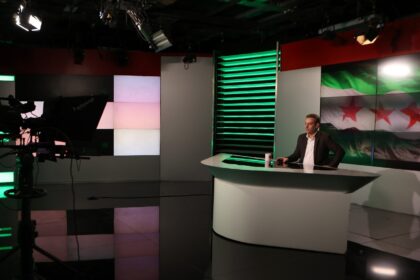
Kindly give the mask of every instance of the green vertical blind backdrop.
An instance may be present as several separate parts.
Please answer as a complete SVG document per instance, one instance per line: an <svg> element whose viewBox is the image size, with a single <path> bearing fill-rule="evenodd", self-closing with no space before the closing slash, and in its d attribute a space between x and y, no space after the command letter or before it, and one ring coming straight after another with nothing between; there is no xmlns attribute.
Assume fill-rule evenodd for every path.
<svg viewBox="0 0 420 280"><path fill-rule="evenodd" d="M254 156L262 156L267 152L273 153L275 120L276 79L280 61L280 51L273 50L261 52L242 54L220 56L216 57L214 126L213 154L226 153Z"/></svg>

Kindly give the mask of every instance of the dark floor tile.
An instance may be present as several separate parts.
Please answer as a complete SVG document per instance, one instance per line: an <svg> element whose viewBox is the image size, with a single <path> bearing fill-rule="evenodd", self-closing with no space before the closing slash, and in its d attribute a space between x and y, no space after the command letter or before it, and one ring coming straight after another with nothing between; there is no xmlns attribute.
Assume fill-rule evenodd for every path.
<svg viewBox="0 0 420 280"><path fill-rule="evenodd" d="M74 273L59 265L55 263L37 263L36 266L37 273L42 276L46 280L89 280L114 280L115 271L114 264L114 259L110 260L98 260L84 261L79 263L75 262L66 262L66 265L70 266L74 269L78 271L78 273Z"/></svg>
<svg viewBox="0 0 420 280"><path fill-rule="evenodd" d="M69 210L67 212L67 235L75 235L76 232L78 235L95 234L114 234L114 209L91 209L87 210L83 209L84 210L75 210L77 211Z"/></svg>

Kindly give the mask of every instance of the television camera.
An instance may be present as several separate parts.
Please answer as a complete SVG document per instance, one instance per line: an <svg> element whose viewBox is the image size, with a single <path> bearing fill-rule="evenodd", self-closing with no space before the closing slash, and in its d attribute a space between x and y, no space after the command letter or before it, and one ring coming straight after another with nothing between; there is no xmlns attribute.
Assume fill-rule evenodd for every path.
<svg viewBox="0 0 420 280"><path fill-rule="evenodd" d="M44 102L43 114L39 117L22 117L35 110L35 104L32 100L24 103L16 99L12 96L5 98L0 98L1 101L7 101L8 105L0 104L0 131L4 132L0 136L0 148L3 147L13 148L17 150L30 150L38 159L38 161L51 160L56 161L57 158L81 158L82 149L78 149L78 143L87 142L91 141L108 98L106 95L94 95L90 96L62 97L52 98ZM5 139L17 141L9 141L7 146Z"/></svg>
<svg viewBox="0 0 420 280"><path fill-rule="evenodd" d="M17 155L18 185L4 193L8 198L21 200L21 217L18 228L18 245L1 258L0 263L20 250L20 260L22 279L35 279L33 252L35 250L73 272L79 273L34 243L37 235L35 228L35 222L31 218L31 199L38 198L46 195L45 190L33 188L33 168L34 156L40 161L49 160L55 161L59 158L84 159L80 153L75 149L74 142L82 141L91 141L107 101L107 95L93 95L95 96L59 97L45 101L42 116L33 118L26 118L22 116L35 110L35 103L31 101L24 103L11 96L0 99L0 148L6 148L12 150L1 155L0 158L10 155ZM66 145L56 145L57 141L64 141ZM7 100L7 104L2 103Z"/></svg>

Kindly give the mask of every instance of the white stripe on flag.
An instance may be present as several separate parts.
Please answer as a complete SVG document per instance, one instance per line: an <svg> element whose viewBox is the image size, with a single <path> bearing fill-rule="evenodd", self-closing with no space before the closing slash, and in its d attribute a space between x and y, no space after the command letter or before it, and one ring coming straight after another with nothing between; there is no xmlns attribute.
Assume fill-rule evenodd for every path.
<svg viewBox="0 0 420 280"><path fill-rule="evenodd" d="M321 101L322 106L321 111L321 123L330 123L335 127L340 130L344 129L355 128L359 130L368 131L376 130L394 132L400 137L408 138L412 139L413 136L408 135L404 136L400 133L407 133L420 132L420 121L416 122L409 127L410 123L410 117L401 111L408 107L415 101L411 96L405 94L389 94L380 97L377 102L378 110L392 111L386 116L379 119L371 109L375 107L375 96L348 97L331 99L327 98ZM354 106L362 107L355 115L356 121L349 117L345 117L343 109L350 104L352 99L354 99Z"/></svg>
<svg viewBox="0 0 420 280"><path fill-rule="evenodd" d="M357 96L366 95L354 89L338 89L325 86L321 86L321 97L338 97L353 96Z"/></svg>

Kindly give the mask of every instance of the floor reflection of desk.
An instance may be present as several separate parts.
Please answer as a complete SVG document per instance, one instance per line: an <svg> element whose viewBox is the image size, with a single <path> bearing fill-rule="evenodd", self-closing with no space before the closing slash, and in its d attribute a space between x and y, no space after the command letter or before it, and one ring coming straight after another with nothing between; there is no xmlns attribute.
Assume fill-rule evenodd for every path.
<svg viewBox="0 0 420 280"><path fill-rule="evenodd" d="M345 253L347 245L347 234L350 199L350 194L378 177L377 174L340 169L334 170L311 170L287 168L266 168L224 163L223 160L228 159L231 154L219 154L202 161L203 164L209 167L215 179L214 184L213 228L215 232L225 237L247 243L337 253Z"/></svg>
<svg viewBox="0 0 420 280"><path fill-rule="evenodd" d="M212 254L211 279L239 279L243 280L254 279L282 279L305 280L313 279L332 280L344 280L346 277L346 255L329 254L298 250L292 250L260 246L255 246L232 241L214 234L212 240Z"/></svg>

